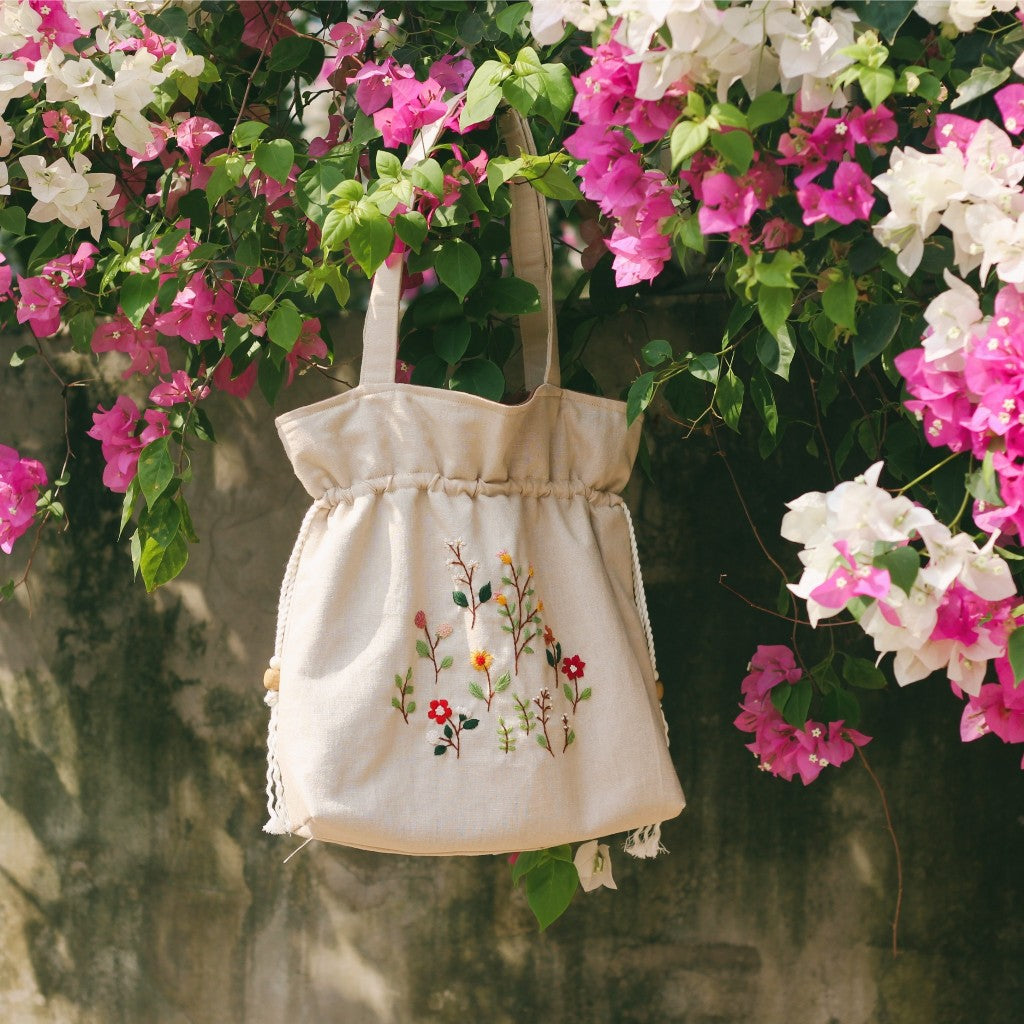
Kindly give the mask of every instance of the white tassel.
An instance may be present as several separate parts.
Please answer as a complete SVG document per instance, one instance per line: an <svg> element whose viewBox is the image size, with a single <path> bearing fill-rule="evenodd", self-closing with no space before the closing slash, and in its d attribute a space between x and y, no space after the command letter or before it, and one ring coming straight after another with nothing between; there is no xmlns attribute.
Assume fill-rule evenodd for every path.
<svg viewBox="0 0 1024 1024"><path fill-rule="evenodd" d="M660 841L661 835L661 825L659 823L644 826L629 834L623 847L626 853L638 859L649 859L667 851Z"/></svg>
<svg viewBox="0 0 1024 1024"><path fill-rule="evenodd" d="M650 623L638 550L632 521L628 506L622 505L627 523L631 549L632 561L634 598L647 641L650 661L655 681L658 677L652 629ZM649 859L668 851L661 843L661 823L654 823L640 828L629 834L623 848L626 853L638 859ZM668 746L668 728L667 721L662 710L662 719L666 742Z"/></svg>
<svg viewBox="0 0 1024 1024"><path fill-rule="evenodd" d="M301 554L313 519L323 505L315 501L304 517L286 569L280 595L274 656L270 660L270 671L278 677L272 684L275 688L266 690L265 703L270 709L267 744L267 805L268 819L262 829L269 834L281 835L291 833L284 798L284 787L277 754L278 708L279 693L275 686L279 684L282 650L287 618Z"/></svg>

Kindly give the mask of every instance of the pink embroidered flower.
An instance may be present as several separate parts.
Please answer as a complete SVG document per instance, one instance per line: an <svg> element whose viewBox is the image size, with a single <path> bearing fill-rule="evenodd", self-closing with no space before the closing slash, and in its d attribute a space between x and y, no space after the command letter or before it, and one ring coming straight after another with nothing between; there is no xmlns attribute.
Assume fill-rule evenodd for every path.
<svg viewBox="0 0 1024 1024"><path fill-rule="evenodd" d="M0 549L9 555L12 551L14 542L28 530L35 516L37 489L47 485L47 475L41 463L34 459L22 458L15 449L0 444Z"/></svg>
<svg viewBox="0 0 1024 1024"><path fill-rule="evenodd" d="M426 629L426 617L424 612L421 610L415 614L414 621L415 626L420 629Z"/></svg>
<svg viewBox="0 0 1024 1024"><path fill-rule="evenodd" d="M563 672L571 682L584 677L585 662L577 655L573 655L563 659L561 667L562 674Z"/></svg>
<svg viewBox="0 0 1024 1024"><path fill-rule="evenodd" d="M452 711L446 699L431 700L429 706L428 717L436 722L440 726L445 724L452 716Z"/></svg>
<svg viewBox="0 0 1024 1024"><path fill-rule="evenodd" d="M437 633L439 639L446 639L452 635L453 628L450 624L446 623L440 626Z"/></svg>

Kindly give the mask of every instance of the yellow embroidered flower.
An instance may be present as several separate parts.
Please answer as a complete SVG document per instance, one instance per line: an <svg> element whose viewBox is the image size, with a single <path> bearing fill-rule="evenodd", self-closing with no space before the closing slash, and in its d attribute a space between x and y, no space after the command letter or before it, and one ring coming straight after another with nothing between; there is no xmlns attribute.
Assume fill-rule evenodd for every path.
<svg viewBox="0 0 1024 1024"><path fill-rule="evenodd" d="M493 662L493 656L485 650L471 652L470 663L473 668L478 671L488 671Z"/></svg>
<svg viewBox="0 0 1024 1024"><path fill-rule="evenodd" d="M534 567L531 565L529 565L528 570L528 578L532 578L534 575Z"/></svg>
<svg viewBox="0 0 1024 1024"><path fill-rule="evenodd" d="M537 608L537 612L540 613L544 611L544 607L543 602L541 599L538 603Z"/></svg>
<svg viewBox="0 0 1024 1024"><path fill-rule="evenodd" d="M496 602L503 607L507 605L507 598L502 594L498 594L495 598Z"/></svg>
<svg viewBox="0 0 1024 1024"><path fill-rule="evenodd" d="M497 554L502 564L507 565L512 565L512 559L507 551L501 551Z"/></svg>

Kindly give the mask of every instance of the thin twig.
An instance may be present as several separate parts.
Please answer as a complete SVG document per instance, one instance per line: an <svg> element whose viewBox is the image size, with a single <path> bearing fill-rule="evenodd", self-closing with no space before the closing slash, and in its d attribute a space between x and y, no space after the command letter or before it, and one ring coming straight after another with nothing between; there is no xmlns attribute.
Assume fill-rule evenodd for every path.
<svg viewBox="0 0 1024 1024"><path fill-rule="evenodd" d="M897 894L891 927L892 933L892 951L894 959L899 956L898 933L904 887L903 882L902 862L900 846L895 832L885 791L862 750L858 747L857 752L864 766L872 780L880 796L888 830L893 846L895 855L897 878Z"/></svg>
<svg viewBox="0 0 1024 1024"><path fill-rule="evenodd" d="M725 582L727 574L721 573L718 581L719 585L741 599L745 604L756 610L797 626L806 626L812 628L838 628L856 625L855 621L820 622L816 625L807 620L785 615L775 610L759 604L751 600L743 594Z"/></svg>

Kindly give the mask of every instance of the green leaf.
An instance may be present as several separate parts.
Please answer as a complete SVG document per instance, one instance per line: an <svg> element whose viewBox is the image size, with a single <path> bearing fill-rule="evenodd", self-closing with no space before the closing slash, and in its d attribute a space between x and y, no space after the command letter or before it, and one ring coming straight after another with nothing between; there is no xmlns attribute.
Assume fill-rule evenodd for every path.
<svg viewBox="0 0 1024 1024"><path fill-rule="evenodd" d="M267 322L267 330L271 341L286 352L290 352L300 335L303 321L302 317L294 305L286 300L277 306Z"/></svg>
<svg viewBox="0 0 1024 1024"><path fill-rule="evenodd" d="M156 34L167 38L178 39L182 38L188 30L188 16L186 11L179 7L167 7L160 14L145 14L143 19L147 27Z"/></svg>
<svg viewBox="0 0 1024 1024"><path fill-rule="evenodd" d="M950 109L956 109L963 106L995 89L1009 78L1011 71L1009 67L998 69L986 66L979 66L974 68L968 78L957 87L956 97L950 105Z"/></svg>
<svg viewBox="0 0 1024 1024"><path fill-rule="evenodd" d="M15 206L8 206L0 211L0 229L14 235L20 236L24 234L26 223L26 216L25 212L22 208Z"/></svg>
<svg viewBox="0 0 1024 1024"><path fill-rule="evenodd" d="M140 487L148 508L152 507L174 477L174 466L169 451L169 437L165 436L151 442L143 448L139 456L137 473Z"/></svg>
<svg viewBox="0 0 1024 1024"><path fill-rule="evenodd" d="M793 688L788 686L776 686L770 691L770 695L773 706L779 713L784 715L786 707L791 699Z"/></svg>
<svg viewBox="0 0 1024 1024"><path fill-rule="evenodd" d="M519 27L530 12L532 4L527 1L513 3L496 14L495 21L501 32L510 37L515 35Z"/></svg>
<svg viewBox="0 0 1024 1024"><path fill-rule="evenodd" d="M318 46L323 49L315 40L304 37L289 35L279 40L274 46L267 64L269 70L275 72L286 72L295 70L304 64Z"/></svg>
<svg viewBox="0 0 1024 1024"><path fill-rule="evenodd" d="M492 593L492 587L490 582L488 582L478 591L478 601L481 605L486 603L491 599Z"/></svg>
<svg viewBox="0 0 1024 1024"><path fill-rule="evenodd" d="M182 519L180 507L172 498L161 496L140 517L139 524L144 533L153 539L160 548L167 548L181 527Z"/></svg>
<svg viewBox="0 0 1024 1024"><path fill-rule="evenodd" d="M469 608L469 602L466 594L460 591L455 591L452 595L454 603L461 608Z"/></svg>
<svg viewBox="0 0 1024 1024"><path fill-rule="evenodd" d="M754 148L751 136L743 130L735 130L727 133L716 133L711 136L711 142L714 149L741 174L746 173L752 163Z"/></svg>
<svg viewBox="0 0 1024 1024"><path fill-rule="evenodd" d="M443 325L434 332L433 340L434 352L449 365L457 363L462 359L468 349L472 334L471 324L466 320L454 323Z"/></svg>
<svg viewBox="0 0 1024 1024"><path fill-rule="evenodd" d="M152 536L146 539L142 548L139 566L148 593L175 578L182 570L188 562L188 543L180 532L175 534L169 545L161 546Z"/></svg>
<svg viewBox="0 0 1024 1024"><path fill-rule="evenodd" d="M410 701L407 706L406 710L408 715L412 715L416 710L417 705L415 701Z"/></svg>
<svg viewBox="0 0 1024 1024"><path fill-rule="evenodd" d="M891 68L883 66L878 68L866 66L859 68L858 79L862 91L872 108L875 108L891 95L896 79L895 73Z"/></svg>
<svg viewBox="0 0 1024 1024"><path fill-rule="evenodd" d="M844 655L844 664L842 672L844 679L852 686L863 689L882 689L886 687L887 681L883 672L872 662L866 659Z"/></svg>
<svg viewBox="0 0 1024 1024"><path fill-rule="evenodd" d="M654 340L645 345L641 351L641 354L645 362L652 367L656 367L665 361L673 359L673 352L672 347L668 341L664 340Z"/></svg>
<svg viewBox="0 0 1024 1024"><path fill-rule="evenodd" d="M649 405L655 395L655 380L656 374L652 372L647 372L635 380L629 390L627 397L627 425L631 425L643 412Z"/></svg>
<svg viewBox="0 0 1024 1024"><path fill-rule="evenodd" d="M446 724L443 729L444 736L450 739L453 738L453 730L451 726Z"/></svg>
<svg viewBox="0 0 1024 1024"><path fill-rule="evenodd" d="M428 644L423 640L417 640L416 645L416 650L418 655L425 658L430 658L431 654Z"/></svg>
<svg viewBox="0 0 1024 1024"><path fill-rule="evenodd" d="M510 673L506 671L499 676L494 685L494 689L496 693L501 693L508 689L511 683L511 677Z"/></svg>
<svg viewBox="0 0 1024 1024"><path fill-rule="evenodd" d="M825 313L834 323L851 331L855 331L855 309L857 298L857 289L855 283L851 277L845 274L839 279L830 283L822 295L822 306Z"/></svg>
<svg viewBox="0 0 1024 1024"><path fill-rule="evenodd" d="M762 285L758 290L757 302L759 314L764 325L772 336L777 336L779 331L786 322L792 309L794 293L791 288Z"/></svg>
<svg viewBox="0 0 1024 1024"><path fill-rule="evenodd" d="M355 217L351 213L332 209L327 212L322 224L321 245L325 253L340 250L343 244L351 235L356 223Z"/></svg>
<svg viewBox="0 0 1024 1024"><path fill-rule="evenodd" d="M440 664L440 669L447 669L452 667L453 663L453 657L449 655L443 658Z"/></svg>
<svg viewBox="0 0 1024 1024"><path fill-rule="evenodd" d="M524 876L549 859L547 851L543 850L521 852L512 867L512 882L515 886Z"/></svg>
<svg viewBox="0 0 1024 1024"><path fill-rule="evenodd" d="M549 63L542 65L540 73L540 91L534 102L534 112L558 131L572 104L575 94L569 69L562 63Z"/></svg>
<svg viewBox="0 0 1024 1024"><path fill-rule="evenodd" d="M505 379L501 369L492 361L482 358L463 361L451 375L449 385L452 390L478 395L496 402L501 400L505 391Z"/></svg>
<svg viewBox="0 0 1024 1024"><path fill-rule="evenodd" d="M434 755L444 755L449 747L443 744L439 744L434 747Z"/></svg>
<svg viewBox="0 0 1024 1024"><path fill-rule="evenodd" d="M388 219L373 206L361 208L357 213L355 225L349 238L349 246L352 256L368 278L372 276L391 252L394 242L394 231Z"/></svg>
<svg viewBox="0 0 1024 1024"><path fill-rule="evenodd" d="M752 375L750 379L750 392L752 400L767 429L772 437L776 436L778 425L778 413L770 382L760 371Z"/></svg>
<svg viewBox="0 0 1024 1024"><path fill-rule="evenodd" d="M247 149L257 142L262 135L267 129L269 125L255 121L246 121L241 123L233 130L232 137L236 146L243 149Z"/></svg>
<svg viewBox="0 0 1024 1024"><path fill-rule="evenodd" d="M892 42L900 28L912 12L915 5L915 0L845 0L845 5L854 11L862 22L871 27L877 29L884 38Z"/></svg>
<svg viewBox="0 0 1024 1024"><path fill-rule="evenodd" d="M419 253L429 230L425 216L417 210L412 212L397 215L395 219L395 231L400 239L415 252Z"/></svg>
<svg viewBox="0 0 1024 1024"><path fill-rule="evenodd" d="M539 292L535 285L519 278L511 276L491 280L486 283L486 298L492 311L508 315L520 315L539 311L541 308Z"/></svg>
<svg viewBox="0 0 1024 1024"><path fill-rule="evenodd" d="M542 932L562 915L568 907L578 886L579 876L574 864L550 858L541 863L526 875L526 887L527 901L537 920Z"/></svg>
<svg viewBox="0 0 1024 1024"><path fill-rule="evenodd" d="M1011 668L1013 673L1015 688L1024 678L1024 628L1017 628L1008 634L1007 650Z"/></svg>
<svg viewBox="0 0 1024 1024"><path fill-rule="evenodd" d="M294 148L289 140L281 139L275 139L266 142L262 142L256 147L253 157L256 165L261 171L281 184L286 184L290 175L294 161Z"/></svg>
<svg viewBox="0 0 1024 1024"><path fill-rule="evenodd" d="M716 391L716 403L726 425L735 431L739 432L739 423L744 397L744 384L729 368L724 377L720 377Z"/></svg>
<svg viewBox="0 0 1024 1024"><path fill-rule="evenodd" d="M1004 507L1004 502L1000 493L998 480L995 473L993 454L990 450L985 456L981 466L968 475L965 481L968 492L978 500L996 507Z"/></svg>
<svg viewBox="0 0 1024 1024"><path fill-rule="evenodd" d="M479 719L469 718L463 722L463 728L466 730L472 730L477 728L479 724Z"/></svg>
<svg viewBox="0 0 1024 1024"><path fill-rule="evenodd" d="M223 196L237 186L223 165L215 167L205 186L206 199L210 210L214 209Z"/></svg>
<svg viewBox="0 0 1024 1024"><path fill-rule="evenodd" d="M790 99L779 92L769 91L760 94L751 103L747 111L747 125L751 132L762 126L779 120L787 114L790 108Z"/></svg>
<svg viewBox="0 0 1024 1024"><path fill-rule="evenodd" d="M688 366L689 373L696 379L707 383L716 384L718 380L720 369L717 354L706 352L693 355L690 359Z"/></svg>
<svg viewBox="0 0 1024 1024"><path fill-rule="evenodd" d="M673 129L670 141L671 162L672 170L676 169L681 163L694 155L705 145L709 137L709 129L706 122L682 121Z"/></svg>
<svg viewBox="0 0 1024 1024"><path fill-rule="evenodd" d="M806 722L814 689L810 680L805 678L790 686L791 694L783 712L783 716L787 723L797 728L802 728Z"/></svg>
<svg viewBox="0 0 1024 1024"><path fill-rule="evenodd" d="M909 595L920 568L920 558L917 550L908 545L895 548L874 557L872 563L875 567L886 569L890 575L891 582Z"/></svg>
<svg viewBox="0 0 1024 1024"><path fill-rule="evenodd" d="M884 351L894 336L899 325L901 316L900 307L894 304L872 305L863 312L859 320L857 335L853 339L853 349L855 370L856 374L869 362Z"/></svg>
<svg viewBox="0 0 1024 1024"><path fill-rule="evenodd" d="M757 341L757 353L759 360L764 367L784 379L788 381L790 369L795 353L795 348L788 325L783 325L774 336L766 330L761 332Z"/></svg>
<svg viewBox="0 0 1024 1024"><path fill-rule="evenodd" d="M581 702L590 699L592 695L592 691L590 687L586 687L580 694L579 699Z"/></svg>
<svg viewBox="0 0 1024 1024"><path fill-rule="evenodd" d="M302 211L322 228L333 201L332 190L343 182L350 179L348 168L341 162L329 159L323 159L316 162L299 176L296 182L294 193L296 203Z"/></svg>
<svg viewBox="0 0 1024 1024"><path fill-rule="evenodd" d="M482 701L486 699L481 686L476 683L469 683L469 692L477 699Z"/></svg>
<svg viewBox="0 0 1024 1024"><path fill-rule="evenodd" d="M159 276L155 274L137 274L130 275L122 284L119 299L120 304L125 314L134 326L138 327L150 304L155 297L160 285Z"/></svg>
<svg viewBox="0 0 1024 1024"><path fill-rule="evenodd" d="M485 61L474 73L466 92L466 101L460 116L460 126L463 131L470 126L489 120L494 114L502 97L501 83L512 74L512 68L498 61Z"/></svg>
<svg viewBox="0 0 1024 1024"><path fill-rule="evenodd" d="M573 688L566 682L563 686L563 693L567 701L572 702L574 698Z"/></svg>
<svg viewBox="0 0 1024 1024"><path fill-rule="evenodd" d="M861 715L859 702L852 694L843 689L837 688L826 693L823 699L823 712L828 721L842 721L848 728L857 728Z"/></svg>
<svg viewBox="0 0 1024 1024"><path fill-rule="evenodd" d="M30 358L36 355L38 350L33 344L20 347L13 352L10 357L9 364L12 367L17 367L22 365Z"/></svg>
<svg viewBox="0 0 1024 1024"><path fill-rule="evenodd" d="M479 279L481 271L481 260L475 249L467 242L461 239L453 239L443 243L436 258L435 267L439 279L453 291L462 301Z"/></svg>
<svg viewBox="0 0 1024 1024"><path fill-rule="evenodd" d="M81 352L89 352L91 348L91 341L95 328L95 315L91 309L86 309L74 315L70 320L68 325L72 340L74 350Z"/></svg>

